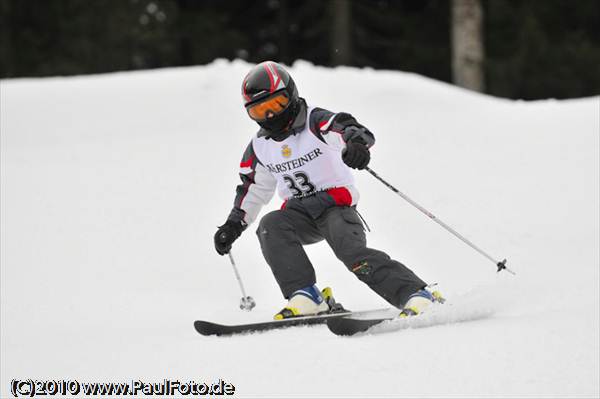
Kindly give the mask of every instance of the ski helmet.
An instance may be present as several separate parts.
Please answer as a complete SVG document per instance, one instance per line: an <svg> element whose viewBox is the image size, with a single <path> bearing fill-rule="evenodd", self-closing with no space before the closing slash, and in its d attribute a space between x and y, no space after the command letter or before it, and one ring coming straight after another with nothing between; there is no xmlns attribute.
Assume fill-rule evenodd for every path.
<svg viewBox="0 0 600 399"><path fill-rule="evenodd" d="M242 86L242 93L244 104L250 118L257 122L261 127L275 135L286 131L299 112L299 97L295 83L287 71L280 65L271 61L266 61L255 66L244 78Z"/></svg>

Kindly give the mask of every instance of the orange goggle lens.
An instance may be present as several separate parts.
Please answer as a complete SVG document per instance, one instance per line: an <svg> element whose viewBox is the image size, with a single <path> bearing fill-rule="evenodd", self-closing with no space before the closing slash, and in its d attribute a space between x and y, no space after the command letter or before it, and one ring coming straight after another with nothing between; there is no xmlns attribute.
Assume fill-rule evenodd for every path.
<svg viewBox="0 0 600 399"><path fill-rule="evenodd" d="M288 97L281 93L280 93L266 99L258 103L252 104L247 107L247 111L250 117L255 120L262 121L270 118L279 114L285 110L288 106L290 101Z"/></svg>

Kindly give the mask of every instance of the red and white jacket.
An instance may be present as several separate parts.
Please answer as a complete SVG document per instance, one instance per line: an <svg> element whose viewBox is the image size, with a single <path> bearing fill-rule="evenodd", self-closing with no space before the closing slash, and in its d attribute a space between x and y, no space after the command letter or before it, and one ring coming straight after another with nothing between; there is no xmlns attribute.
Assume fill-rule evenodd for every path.
<svg viewBox="0 0 600 399"><path fill-rule="evenodd" d="M338 207L356 205L359 197L351 170L343 161L341 155L348 141L356 141L371 147L375 141L373 134L348 113L334 113L325 109L309 107L302 100L301 109L288 134L278 139L269 138L262 129L252 139L245 151L240 164L240 176L242 183L237 188L234 206L227 219L247 225L251 224L257 217L262 207L269 203L276 190L284 202L283 208L289 200L310 196L320 193L327 193Z"/></svg>

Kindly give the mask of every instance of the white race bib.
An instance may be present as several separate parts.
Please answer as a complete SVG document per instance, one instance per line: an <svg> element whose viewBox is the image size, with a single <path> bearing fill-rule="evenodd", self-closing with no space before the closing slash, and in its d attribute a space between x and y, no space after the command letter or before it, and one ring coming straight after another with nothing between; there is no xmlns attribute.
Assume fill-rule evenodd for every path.
<svg viewBox="0 0 600 399"><path fill-rule="evenodd" d="M354 205L358 199L358 194L354 187L354 178L349 167L344 163L341 157L341 151L344 147L343 141L339 133L331 132L327 134L339 136L340 146L335 147L320 140L316 135L311 132L308 121L305 127L300 133L290 136L284 140L279 142L263 137L254 137L253 142L253 149L258 159L262 164L277 180L277 190L280 197L285 200L295 197L300 197L310 195L316 192L338 187L347 187L352 194ZM308 108L308 116L313 108Z"/></svg>

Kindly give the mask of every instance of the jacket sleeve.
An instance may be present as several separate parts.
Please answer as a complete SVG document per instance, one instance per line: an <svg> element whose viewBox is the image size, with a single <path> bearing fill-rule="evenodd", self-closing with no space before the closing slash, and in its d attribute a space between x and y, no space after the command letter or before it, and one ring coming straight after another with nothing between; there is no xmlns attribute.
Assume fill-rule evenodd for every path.
<svg viewBox="0 0 600 399"><path fill-rule="evenodd" d="M246 149L241 161L239 174L242 182L236 189L236 194L233 208L230 213L228 220L240 223L245 227L253 222L257 217L263 206L269 203L273 196L276 186L276 180L272 175L260 162L257 158L251 142Z"/></svg>
<svg viewBox="0 0 600 399"><path fill-rule="evenodd" d="M320 139L328 144L341 149L345 148L346 143L350 141L364 144L369 148L375 144L375 138L372 132L367 128L358 122L351 114L345 113L336 113L320 108L315 108L311 114L309 120L311 131Z"/></svg>

